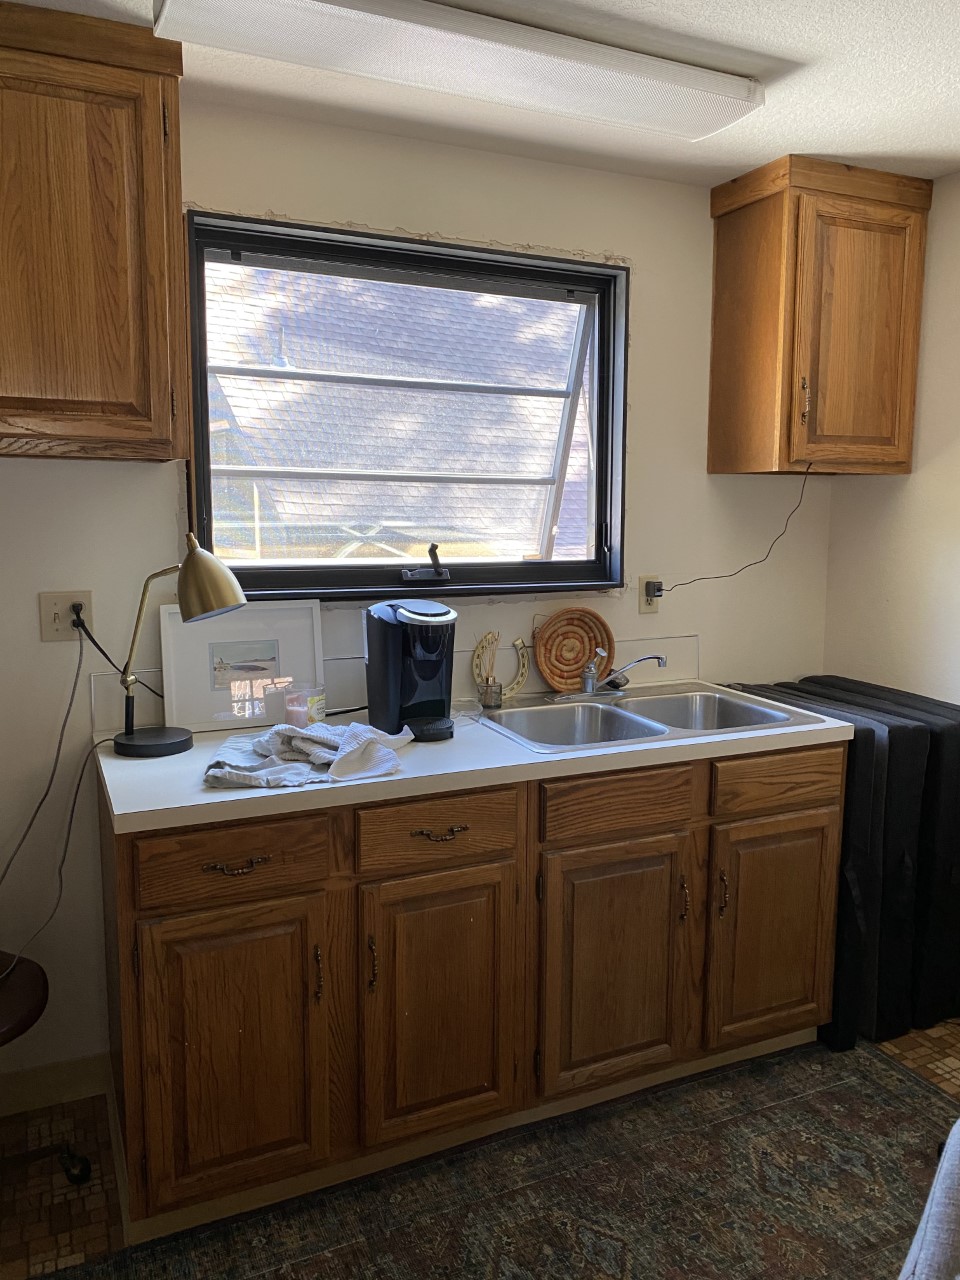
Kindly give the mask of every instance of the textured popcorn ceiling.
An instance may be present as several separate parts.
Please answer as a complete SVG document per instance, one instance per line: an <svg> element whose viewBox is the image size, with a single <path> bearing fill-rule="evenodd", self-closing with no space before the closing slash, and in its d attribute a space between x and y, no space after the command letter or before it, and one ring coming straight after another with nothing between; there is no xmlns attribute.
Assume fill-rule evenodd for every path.
<svg viewBox="0 0 960 1280"><path fill-rule="evenodd" d="M185 47L184 97L241 101L323 120L700 183L719 181L790 150L932 177L960 170L960 4L954 0L724 0L456 0L459 7L725 71L758 76L766 85L767 105L720 134L693 144L628 130L559 119L350 76L193 46ZM76 0L61 6L149 23L152 0Z"/></svg>

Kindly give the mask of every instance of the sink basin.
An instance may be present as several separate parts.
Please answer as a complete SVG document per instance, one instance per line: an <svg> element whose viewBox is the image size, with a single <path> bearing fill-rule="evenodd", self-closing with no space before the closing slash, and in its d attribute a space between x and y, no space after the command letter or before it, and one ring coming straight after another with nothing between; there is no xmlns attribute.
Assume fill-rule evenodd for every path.
<svg viewBox="0 0 960 1280"><path fill-rule="evenodd" d="M632 742L666 734L667 728L636 713L628 714L618 707L599 703L579 702L563 705L547 705L511 708L486 713L485 720L490 726L539 752L563 751L581 747L609 745Z"/></svg>
<svg viewBox="0 0 960 1280"><path fill-rule="evenodd" d="M737 730L786 722L792 718L789 714L722 694L709 692L696 692L683 694L642 696L622 699L617 703L618 709L652 718L675 729L684 729L700 732Z"/></svg>

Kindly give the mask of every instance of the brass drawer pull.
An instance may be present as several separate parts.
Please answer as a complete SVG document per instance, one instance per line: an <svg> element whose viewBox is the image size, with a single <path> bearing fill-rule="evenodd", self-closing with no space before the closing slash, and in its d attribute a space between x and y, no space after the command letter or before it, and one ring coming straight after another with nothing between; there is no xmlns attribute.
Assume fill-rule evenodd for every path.
<svg viewBox="0 0 960 1280"><path fill-rule="evenodd" d="M685 922L689 914L690 906L690 894L685 876L681 876L679 884L680 889L683 896L683 906L679 918L680 922Z"/></svg>
<svg viewBox="0 0 960 1280"><path fill-rule="evenodd" d="M376 991L379 975L378 960L376 942L374 937L369 935L367 945L371 955L372 966L371 971L371 975L368 981L368 988L370 992Z"/></svg>
<svg viewBox="0 0 960 1280"><path fill-rule="evenodd" d="M469 825L448 826L447 833L438 835L434 834L432 829L417 829L410 832L411 838L422 836L432 842L448 842L454 840L458 833L469 831Z"/></svg>
<svg viewBox="0 0 960 1280"><path fill-rule="evenodd" d="M729 886L726 871L721 869L719 874L719 878L722 888L722 896L719 908L719 916L723 917L729 904Z"/></svg>
<svg viewBox="0 0 960 1280"><path fill-rule="evenodd" d="M272 855L263 855L249 858L246 863L236 867L232 867L223 863L208 863L203 865L201 869L203 873L220 873L226 876L245 876L251 874L257 866L268 863L272 860Z"/></svg>
<svg viewBox="0 0 960 1280"><path fill-rule="evenodd" d="M321 947L317 944L314 948L313 954L316 968L316 986L314 994L315 1001L318 1003L322 1001L324 989L324 973Z"/></svg>
<svg viewBox="0 0 960 1280"><path fill-rule="evenodd" d="M807 426L812 406L812 396L810 384L807 376L801 377L801 388L804 393L804 408L801 414L801 425Z"/></svg>

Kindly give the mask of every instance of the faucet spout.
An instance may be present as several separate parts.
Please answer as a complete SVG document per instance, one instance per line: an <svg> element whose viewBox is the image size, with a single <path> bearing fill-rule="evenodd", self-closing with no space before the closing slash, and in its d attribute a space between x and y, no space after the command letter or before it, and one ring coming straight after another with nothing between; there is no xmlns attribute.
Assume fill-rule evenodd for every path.
<svg viewBox="0 0 960 1280"><path fill-rule="evenodd" d="M600 687L606 689L613 689L618 690L623 688L628 684L629 680L626 674L630 669L646 661L656 661L659 668L664 669L667 664L667 657L661 654L647 654L610 673Z"/></svg>

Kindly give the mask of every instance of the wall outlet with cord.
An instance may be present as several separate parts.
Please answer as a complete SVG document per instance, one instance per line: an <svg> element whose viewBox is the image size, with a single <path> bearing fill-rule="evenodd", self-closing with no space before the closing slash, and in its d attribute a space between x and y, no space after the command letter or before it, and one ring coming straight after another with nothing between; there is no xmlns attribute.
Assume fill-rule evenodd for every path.
<svg viewBox="0 0 960 1280"><path fill-rule="evenodd" d="M39 592L40 636L41 642L56 641L75 641L76 631L72 606L78 603L82 608L82 614L85 622L92 628L92 590L72 590L57 592Z"/></svg>

